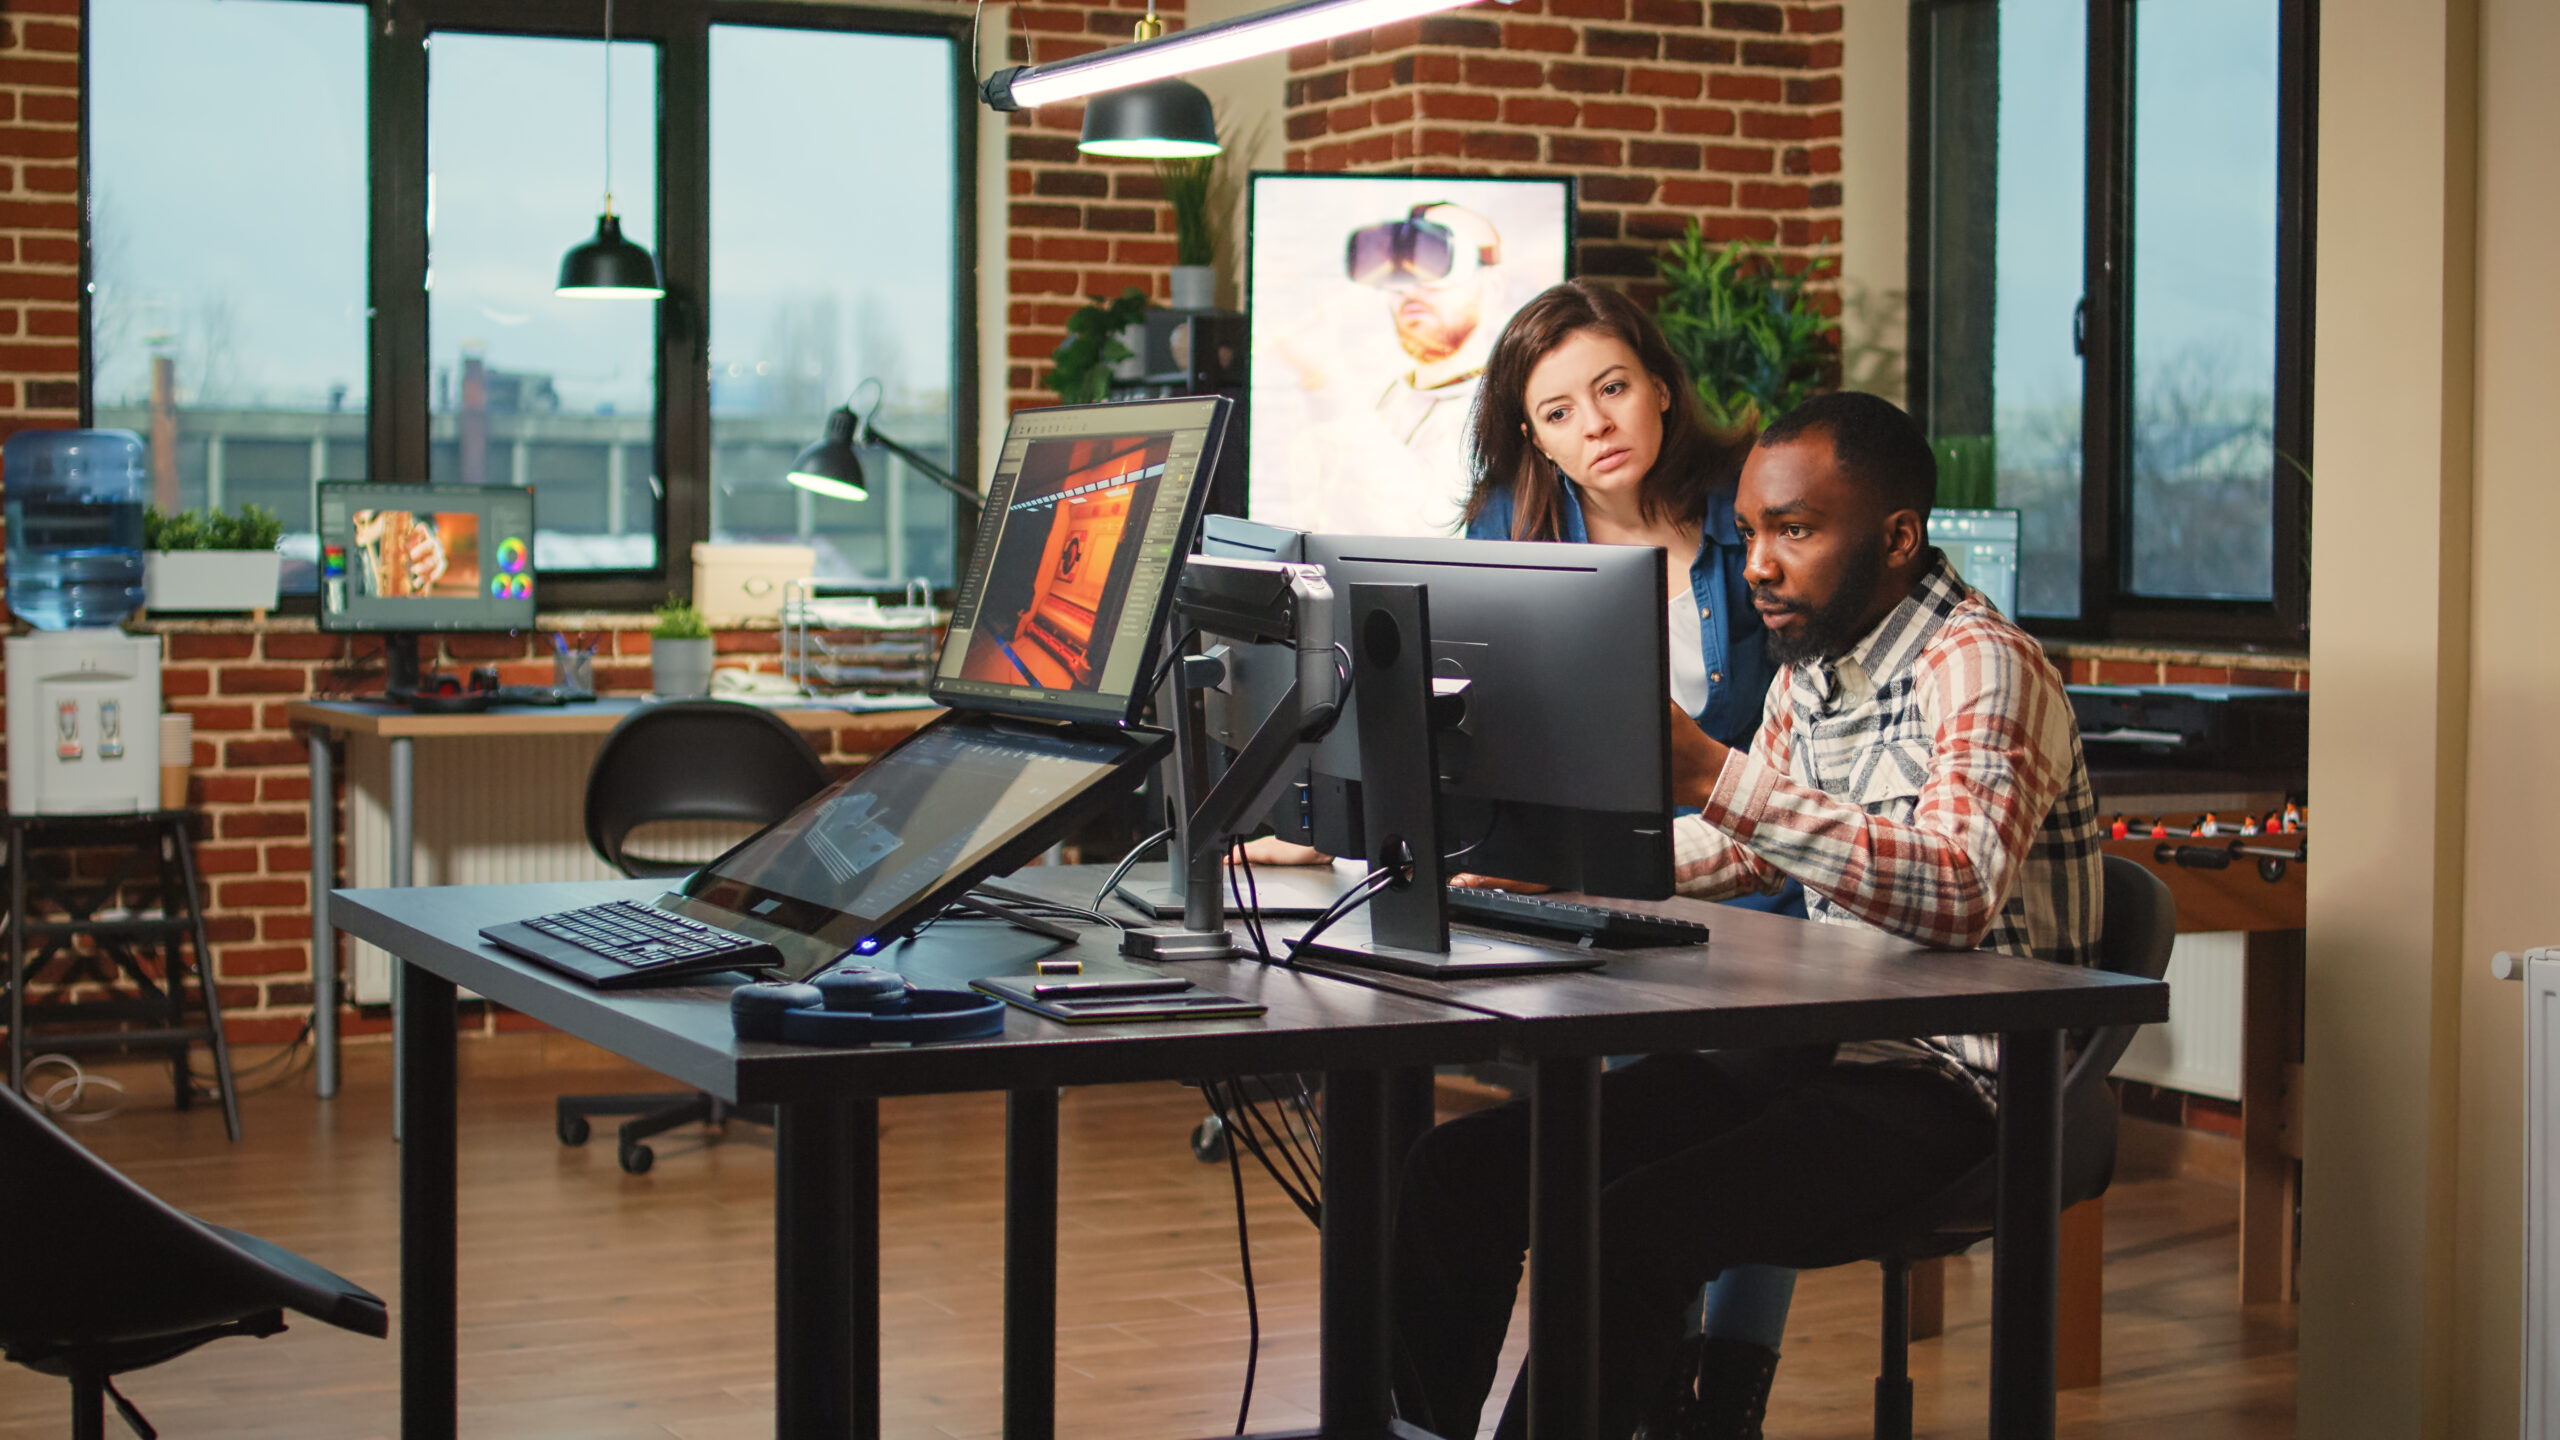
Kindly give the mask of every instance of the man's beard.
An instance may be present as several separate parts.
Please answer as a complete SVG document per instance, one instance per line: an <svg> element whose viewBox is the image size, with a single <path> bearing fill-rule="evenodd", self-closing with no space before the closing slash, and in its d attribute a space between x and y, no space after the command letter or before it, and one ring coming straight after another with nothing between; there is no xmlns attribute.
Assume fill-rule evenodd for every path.
<svg viewBox="0 0 2560 1440"><path fill-rule="evenodd" d="M1771 629L1768 633L1768 652L1779 664L1794 665L1810 660L1829 660L1844 654L1866 633L1866 612L1885 574L1885 543L1883 535L1874 535L1849 557L1840 586L1831 599L1817 607L1789 606L1794 613L1805 616L1801 627L1792 637ZM1755 603L1769 594L1762 586L1750 587Z"/></svg>

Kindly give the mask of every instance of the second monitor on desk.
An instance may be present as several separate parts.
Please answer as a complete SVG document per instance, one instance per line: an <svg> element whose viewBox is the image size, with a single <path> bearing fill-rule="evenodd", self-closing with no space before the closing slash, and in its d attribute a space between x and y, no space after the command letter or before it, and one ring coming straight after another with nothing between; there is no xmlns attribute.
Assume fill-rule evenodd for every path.
<svg viewBox="0 0 2560 1440"><path fill-rule="evenodd" d="M1440 869L1463 870L1600 895L1656 900L1673 894L1665 558L1657 549L1426 538L1311 535L1212 516L1204 527L1203 550L1215 556L1320 564L1337 599L1337 639L1356 672L1341 719L1321 741L1269 817L1280 835L1334 855L1371 858L1374 807L1384 784L1401 789L1402 774L1364 777L1361 716L1377 700L1378 675L1366 665L1359 586L1419 586L1429 634L1429 669L1435 681L1464 681L1463 715L1431 738L1438 782L1430 790L1440 864L1426 864L1435 900ZM1232 646L1230 683L1205 695L1200 713L1207 737L1230 753L1238 751L1293 678L1294 660L1284 646Z"/></svg>
<svg viewBox="0 0 2560 1440"><path fill-rule="evenodd" d="M421 633L527 630L535 625L534 496L530 488L444 484L327 483L320 484L321 587L319 625L323 631L379 633L384 640L385 700L463 710L486 697L431 693L418 661Z"/></svg>

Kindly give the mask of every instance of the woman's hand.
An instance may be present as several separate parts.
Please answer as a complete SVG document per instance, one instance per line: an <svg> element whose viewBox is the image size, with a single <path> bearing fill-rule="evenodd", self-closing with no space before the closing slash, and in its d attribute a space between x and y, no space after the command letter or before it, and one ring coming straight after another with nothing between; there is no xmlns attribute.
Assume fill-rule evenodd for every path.
<svg viewBox="0 0 2560 1440"><path fill-rule="evenodd" d="M1254 865L1308 866L1329 864L1333 858L1311 847L1284 841L1275 836L1265 836L1244 843L1243 854Z"/></svg>

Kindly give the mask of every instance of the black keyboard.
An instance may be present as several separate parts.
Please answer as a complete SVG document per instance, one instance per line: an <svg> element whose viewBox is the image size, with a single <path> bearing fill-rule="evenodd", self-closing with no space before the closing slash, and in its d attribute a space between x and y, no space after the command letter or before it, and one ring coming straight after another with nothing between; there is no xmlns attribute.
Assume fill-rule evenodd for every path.
<svg viewBox="0 0 2560 1440"><path fill-rule="evenodd" d="M1559 936L1596 948L1622 949L1707 944L1711 934L1707 924L1646 912L1537 895L1467 887L1450 887L1446 892L1451 918L1497 928L1530 930Z"/></svg>
<svg viewBox="0 0 2560 1440"><path fill-rule="evenodd" d="M668 983L697 974L729 970L754 970L780 966L784 959L772 945L697 922L643 902L619 901L537 917L480 931L491 942L606 990Z"/></svg>

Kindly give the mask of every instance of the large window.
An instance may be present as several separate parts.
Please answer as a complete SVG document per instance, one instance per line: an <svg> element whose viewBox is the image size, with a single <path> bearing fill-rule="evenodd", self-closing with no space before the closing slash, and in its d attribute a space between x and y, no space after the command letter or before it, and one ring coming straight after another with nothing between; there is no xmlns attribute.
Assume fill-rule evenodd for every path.
<svg viewBox="0 0 2560 1440"><path fill-rule="evenodd" d="M2059 634L2300 642L2306 607L2302 530L2308 456L2310 0L1922 0L1914 6L1915 98L1914 402L1934 438L1992 446L2001 505L2023 513L2020 609L2032 625Z"/></svg>
<svg viewBox="0 0 2560 1440"><path fill-rule="evenodd" d="M366 289L365 15L361 7L268 0L93 0L88 9L89 403L93 424L138 432L149 445L156 500L166 509L261 504L295 530L309 530L314 481L363 478L368 400Z"/></svg>
<svg viewBox="0 0 2560 1440"><path fill-rule="evenodd" d="M150 436L169 504L262 502L305 529L318 479L531 485L547 601L575 606L644 604L689 584L692 544L713 538L792 539L818 548L822 575L897 585L914 576L949 584L964 522L951 498L881 457L869 505L815 500L781 485L789 460L863 377L885 382L880 428L965 475L973 469L972 139L965 17L748 0L620 0L612 43L611 198L625 234L656 254L669 292L663 302L559 299L553 292L563 253L594 232L606 185L607 107L603 9L491 0L92 0L88 41L90 280L85 401L94 420Z"/></svg>
<svg viewBox="0 0 2560 1440"><path fill-rule="evenodd" d="M949 469L953 467L954 353L950 323L958 201L952 135L913 122L954 109L954 71L943 39L872 34L813 35L775 28L715 25L710 35L712 528L716 539L804 544L817 550L821 577L949 583L954 573L954 509L948 494L880 449L862 455L872 498L859 504L815 495L783 482L794 454L821 434L827 412L862 390L862 411L885 433Z"/></svg>

